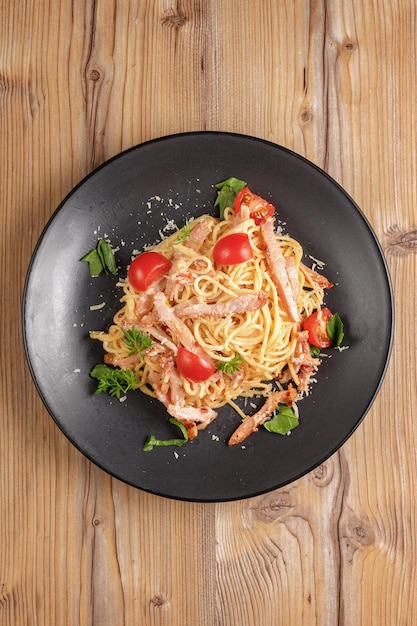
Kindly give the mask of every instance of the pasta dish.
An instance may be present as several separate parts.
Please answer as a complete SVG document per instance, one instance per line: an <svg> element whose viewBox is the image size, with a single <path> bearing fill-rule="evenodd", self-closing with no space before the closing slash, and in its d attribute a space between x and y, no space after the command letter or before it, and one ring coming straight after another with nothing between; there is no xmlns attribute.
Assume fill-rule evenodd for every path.
<svg viewBox="0 0 417 626"><path fill-rule="evenodd" d="M134 387L162 402L169 415L185 426L190 440L217 417L217 408L230 404L242 418L241 426L230 436L229 445L240 443L274 414L279 406L296 407L296 402L307 390L308 383L320 364L319 351L311 351L313 332L308 323L315 318L316 336L327 342L328 319L324 305L325 290L333 286L323 275L303 262L304 254L301 244L276 228L274 206L245 187L239 190L230 206L225 206L220 217L205 215L186 222L184 227L134 259L129 268L127 279L118 283L123 291L121 306L107 332L93 330L90 337L102 341L105 365L134 373ZM265 397L263 407L249 416L236 403L237 397L252 398Z"/></svg>

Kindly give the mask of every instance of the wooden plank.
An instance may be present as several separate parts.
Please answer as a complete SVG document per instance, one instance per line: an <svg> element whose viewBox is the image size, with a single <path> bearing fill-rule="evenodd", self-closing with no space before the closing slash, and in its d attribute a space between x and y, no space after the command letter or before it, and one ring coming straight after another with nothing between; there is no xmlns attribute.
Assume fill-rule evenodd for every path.
<svg viewBox="0 0 417 626"><path fill-rule="evenodd" d="M414 496L417 471L416 382L416 162L417 128L415 122L417 9L414 2L270 0L191 1L109 0L34 3L5 0L0 7L0 231L3 261L1 330L0 511L0 623L4 626L34 624L158 624L321 625L416 624L416 530ZM387 257L396 299L396 343L385 383L367 418L341 450L309 475L278 491L239 502L210 505L177 502L146 494L125 485L96 468L68 443L46 412L32 384L25 361L19 319L21 296L30 254L49 216L73 186L102 161L133 145L165 134L208 129L245 133L277 142L302 154L327 171L352 194L377 233Z"/></svg>

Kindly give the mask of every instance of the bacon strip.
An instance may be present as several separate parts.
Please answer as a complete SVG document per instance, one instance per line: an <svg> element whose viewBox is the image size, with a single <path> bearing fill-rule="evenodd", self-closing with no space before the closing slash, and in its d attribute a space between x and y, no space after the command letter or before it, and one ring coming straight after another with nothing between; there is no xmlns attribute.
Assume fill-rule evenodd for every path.
<svg viewBox="0 0 417 626"><path fill-rule="evenodd" d="M260 410L251 416L248 416L233 433L228 442L229 447L230 446L238 444L245 440L250 434L257 431L259 426L263 424L276 409L280 403L284 403L291 407L297 396L297 390L291 385L289 385L288 389L271 393Z"/></svg>
<svg viewBox="0 0 417 626"><path fill-rule="evenodd" d="M158 318L158 321L167 326L173 335L177 337L180 343L189 351L197 355L202 359L212 363L210 356L198 345L192 333L186 325L176 314L174 308L170 306L163 291L154 295L154 311Z"/></svg>
<svg viewBox="0 0 417 626"><path fill-rule="evenodd" d="M251 294L239 296L227 302L213 303L214 304L200 303L175 307L175 311L178 317L182 318L199 319L207 317L216 318L226 317L236 314L242 313L246 311L254 311L259 309L266 304L268 297L266 292L261 291L257 294Z"/></svg>
<svg viewBox="0 0 417 626"><path fill-rule="evenodd" d="M294 297L289 277L287 272L285 260L275 236L273 217L268 217L260 227L267 248L266 255L266 262L272 278L285 309L290 319L294 322L299 322L300 318L296 301Z"/></svg>
<svg viewBox="0 0 417 626"><path fill-rule="evenodd" d="M300 265L301 269L305 276L309 278L318 286L322 288L330 289L335 285L329 281L326 277L320 274L302 263Z"/></svg>
<svg viewBox="0 0 417 626"><path fill-rule="evenodd" d="M205 427L217 417L217 412L210 408L204 408L206 407L199 408L188 406L181 406L172 404L168 404L167 409L169 414L177 419L181 422L197 422L201 424Z"/></svg>
<svg viewBox="0 0 417 626"><path fill-rule="evenodd" d="M213 229L215 221L211 218L206 218L201 220L197 225L193 227L190 234L190 238L185 241L184 245L192 249L197 252L200 248L202 244L207 237Z"/></svg>

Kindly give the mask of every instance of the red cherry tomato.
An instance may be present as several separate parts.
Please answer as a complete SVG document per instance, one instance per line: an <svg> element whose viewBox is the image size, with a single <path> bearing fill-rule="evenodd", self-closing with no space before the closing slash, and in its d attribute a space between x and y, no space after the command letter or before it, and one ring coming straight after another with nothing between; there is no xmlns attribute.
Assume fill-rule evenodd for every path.
<svg viewBox="0 0 417 626"><path fill-rule="evenodd" d="M235 265L251 259L253 257L253 253L247 233L233 233L225 236L218 240L213 249L213 258L216 263L224 265Z"/></svg>
<svg viewBox="0 0 417 626"><path fill-rule="evenodd" d="M250 217L253 218L257 225L263 223L268 216L273 216L275 212L274 206L259 196L251 192L249 188L245 187L237 194L234 203L234 209L237 214L240 212L242 205L247 206L249 210Z"/></svg>
<svg viewBox="0 0 417 626"><path fill-rule="evenodd" d="M308 331L308 340L310 344L320 348L328 348L331 344L331 340L328 334L327 325L333 315L328 308L324 308L319 311L317 311L310 315L303 323L303 330Z"/></svg>
<svg viewBox="0 0 417 626"><path fill-rule="evenodd" d="M128 271L128 279L132 287L137 291L141 292L146 291L149 286L168 272L171 267L171 262L164 256L158 252L150 251L141 254L134 259L131 264Z"/></svg>
<svg viewBox="0 0 417 626"><path fill-rule="evenodd" d="M179 371L184 377L194 382L202 382L208 379L216 371L216 367L209 357L205 359L199 355L192 352L181 346L178 349L176 360L176 364Z"/></svg>

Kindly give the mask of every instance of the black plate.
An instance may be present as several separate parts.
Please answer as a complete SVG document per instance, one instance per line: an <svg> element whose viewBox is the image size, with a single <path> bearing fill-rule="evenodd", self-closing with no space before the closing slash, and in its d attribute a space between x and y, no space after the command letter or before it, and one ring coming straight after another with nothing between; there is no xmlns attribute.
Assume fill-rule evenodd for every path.
<svg viewBox="0 0 417 626"><path fill-rule="evenodd" d="M172 498L197 501L221 501L250 497L282 486L309 472L336 451L355 430L372 404L384 376L391 349L393 326L392 292L388 272L378 241L364 215L340 186L316 166L287 149L259 139L234 134L209 132L174 135L144 143L111 159L83 180L60 205L46 226L33 255L26 280L23 310L25 348L33 379L46 408L68 439L90 460L120 480L147 491ZM163 406L139 392L131 392L124 403L112 399L106 394L94 395L95 383L88 375L92 367L102 360L102 346L88 337L89 329L107 329L119 305L120 291L113 276L89 277L87 264L77 261L105 235L120 249L115 255L123 278L133 251L159 240L161 231L169 235L172 218L180 228L187 218L211 211L216 194L213 184L232 175L248 181L252 190L272 200L287 232L303 243L305 254L326 262L326 275L337 284L325 302L344 319L348 349L324 360L311 395L300 403L301 425L285 438L260 430L240 446L229 448L225 443L240 420L229 407L222 409L217 420L195 440L182 448L161 448L145 453L141 447L150 432L163 439L174 435ZM104 308L90 311L90 306L104 303Z"/></svg>

